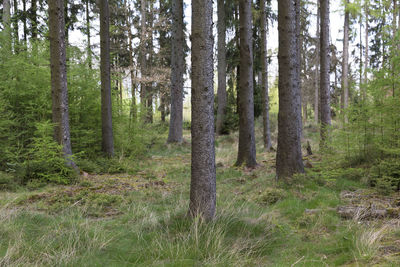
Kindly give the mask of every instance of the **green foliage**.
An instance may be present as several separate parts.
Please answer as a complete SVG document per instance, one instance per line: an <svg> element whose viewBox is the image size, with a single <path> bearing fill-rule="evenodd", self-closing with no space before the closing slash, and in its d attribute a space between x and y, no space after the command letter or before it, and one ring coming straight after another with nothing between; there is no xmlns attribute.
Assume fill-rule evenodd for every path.
<svg viewBox="0 0 400 267"><path fill-rule="evenodd" d="M374 166L373 166L371 170L370 183L372 186L376 186L378 190L382 193L387 194L400 190L400 160L397 158L387 158L389 159L384 159Z"/></svg>
<svg viewBox="0 0 400 267"><path fill-rule="evenodd" d="M63 155L62 147L55 142L52 137L53 125L48 122L43 122L36 125L37 129L30 145L30 149L28 151L28 158L24 164L25 172L23 179L23 183L34 180L38 180L41 182L46 182L60 184L68 184L75 180L76 176L75 171L67 165L66 161Z"/></svg>

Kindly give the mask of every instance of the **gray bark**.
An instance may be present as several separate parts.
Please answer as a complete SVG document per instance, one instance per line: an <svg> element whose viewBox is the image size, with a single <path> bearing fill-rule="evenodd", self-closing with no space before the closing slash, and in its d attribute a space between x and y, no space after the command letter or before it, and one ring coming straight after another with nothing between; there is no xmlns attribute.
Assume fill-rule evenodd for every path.
<svg viewBox="0 0 400 267"><path fill-rule="evenodd" d="M183 88L184 82L183 77L185 65L184 58L184 44L185 40L183 28L184 27L183 16L183 0L172 0L172 15L173 19L172 23L171 68L171 113L170 118L169 133L167 141L169 143L182 143L183 112Z"/></svg>
<svg viewBox="0 0 400 267"><path fill-rule="evenodd" d="M113 134L112 123L112 114L111 91L110 66L110 49L109 26L109 9L108 0L100 0L99 5L100 3L100 60L101 82L101 105L102 127L102 151L109 157L113 156L114 152Z"/></svg>
<svg viewBox="0 0 400 267"><path fill-rule="evenodd" d="M347 108L348 106L349 91L348 72L349 50L349 10L348 12L347 7L346 5L344 24L343 50L342 69L342 91L343 95L342 108ZM349 0L346 0L347 4L349 3Z"/></svg>
<svg viewBox="0 0 400 267"><path fill-rule="evenodd" d="M296 8L293 0L280 0L278 3L278 19L279 41L279 50L278 54L279 66L279 85L278 83L279 97L278 130L278 141L276 165L277 177L278 179L290 177L295 173L304 172L304 168L302 159L301 144L301 93L298 80L298 61L296 35Z"/></svg>
<svg viewBox="0 0 400 267"><path fill-rule="evenodd" d="M369 10L368 5L369 7L369 2L366 0L365 1L364 5L365 11L365 45L364 64L364 83L363 96L363 100L366 100L366 89L368 77L369 53L369 38L368 34L369 30L369 21L368 23L369 15Z"/></svg>
<svg viewBox="0 0 400 267"><path fill-rule="evenodd" d="M67 165L76 169L77 168L71 157L72 153L70 137L69 117L68 96L67 80L66 57L65 36L64 27L65 27L63 7L63 0L56 0L52 1L49 1L49 27L50 49L51 78L52 98L52 118L54 125L54 140L62 146L63 152L66 159Z"/></svg>
<svg viewBox="0 0 400 267"><path fill-rule="evenodd" d="M212 16L213 12L212 1L204 0L192 0L192 70L191 74L192 82L192 96L191 100L192 108L192 126L191 130L192 136L191 184L190 191L190 198L189 215L194 216L199 215L208 220L212 219L215 215L216 201L216 168L215 163L213 106L214 102L213 77L213 27Z"/></svg>
<svg viewBox="0 0 400 267"><path fill-rule="evenodd" d="M19 30L18 21L19 23L18 14L18 2L19 1L15 0L13 2L13 11L14 9L13 16L13 22L14 40L14 49L16 53L18 51L19 41Z"/></svg>
<svg viewBox="0 0 400 267"><path fill-rule="evenodd" d="M152 0L148 3L150 4L149 9L148 17L147 44L148 42L147 49L148 58L147 67L147 76L151 79L152 68L153 60L153 21L154 17L153 16L153 12L154 6ZM146 90L145 88L146 96L146 123L153 123L153 83L149 80L146 84Z"/></svg>
<svg viewBox="0 0 400 267"><path fill-rule="evenodd" d="M321 10L320 49L320 94L321 116L321 129L320 133L321 137L321 147L323 147L325 143L327 136L328 128L331 124L330 101L330 60L329 29L329 0L321 0Z"/></svg>
<svg viewBox="0 0 400 267"><path fill-rule="evenodd" d="M4 28L5 36L7 36L6 41L5 39L7 49L11 54L12 50L11 43L12 38L11 34L11 11L10 0L3 0L3 24Z"/></svg>
<svg viewBox="0 0 400 267"><path fill-rule="evenodd" d="M28 30L27 27L27 23L26 12L27 14L26 5L26 0L22 0L23 8L23 13L24 15L22 19L23 21L23 35L25 45L27 41L27 34Z"/></svg>
<svg viewBox="0 0 400 267"><path fill-rule="evenodd" d="M261 10L261 70L262 74L261 79L261 85L263 104L263 138L264 146L267 151L270 151L272 146L271 141L270 125L269 114L269 96L268 89L269 91L268 84L268 69L267 46L267 38L268 24L266 10L265 0L261 0L260 6Z"/></svg>
<svg viewBox="0 0 400 267"><path fill-rule="evenodd" d="M146 114L146 95L147 97L146 88L146 84L145 80L147 79L147 63L146 54L147 50L146 47L147 37L146 14L147 10L146 5L146 0L141 0L141 20L140 24L141 24L140 46L140 50L139 54L140 58L140 69L141 75L140 90L140 104L141 110L140 108L141 120L145 122Z"/></svg>
<svg viewBox="0 0 400 267"><path fill-rule="evenodd" d="M33 41L34 40L37 40L38 31L37 28L38 23L37 18L37 0L32 0L31 7L31 15L32 33L31 32ZM65 21L64 24L65 26Z"/></svg>
<svg viewBox="0 0 400 267"><path fill-rule="evenodd" d="M248 167L252 168L257 165L256 158L255 138L254 127L254 118L253 73L252 28L252 17L251 0L239 0L239 19L240 29L239 33L240 37L240 66L239 101L239 133L238 156L236 164L238 166L244 164Z"/></svg>
<svg viewBox="0 0 400 267"><path fill-rule="evenodd" d="M86 12L86 28L87 46L87 59L89 68L92 69L92 60L91 43L90 24L90 15L89 4L89 0L86 0L85 6Z"/></svg>
<svg viewBox="0 0 400 267"><path fill-rule="evenodd" d="M320 29L319 24L320 26L320 0L317 0L317 13L316 42L317 40L316 47L316 54L315 52L316 58L316 71L315 75L314 102L314 120L317 125L318 125L320 116L319 111L320 106L319 89L320 83L319 85L320 78L319 80L320 76L319 70L320 64L319 56L320 52Z"/></svg>
<svg viewBox="0 0 400 267"><path fill-rule="evenodd" d="M223 134L224 130L224 125L226 109L227 102L226 81L226 33L225 4L225 0L218 0L218 22L217 26L218 30L218 84L217 99L218 103L217 108L216 133L219 135Z"/></svg>

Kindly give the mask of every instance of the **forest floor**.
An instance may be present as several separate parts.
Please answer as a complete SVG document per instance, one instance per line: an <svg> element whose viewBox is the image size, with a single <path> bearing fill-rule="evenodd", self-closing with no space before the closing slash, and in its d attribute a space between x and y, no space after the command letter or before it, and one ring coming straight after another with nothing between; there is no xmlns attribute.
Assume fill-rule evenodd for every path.
<svg viewBox="0 0 400 267"><path fill-rule="evenodd" d="M50 186L31 191L0 192L0 266L339 266L379 266L400 266L400 219L394 215L381 217L368 215L372 205L388 203L392 206L400 205L400 195L382 196L359 181L324 170L318 155L308 158L309 166L306 175L299 175L288 183L275 182L275 153L265 153L259 145L257 158L259 165L255 170L233 167L236 155L237 139L235 135L219 137L216 142L217 182L217 213L214 221L207 223L186 218L189 201L190 171L190 145L188 133L185 135L186 142L179 146L164 144L165 136L161 136L158 144L153 147L148 158L138 160L122 159L127 168L127 173L113 174L84 174L76 185ZM344 219L338 212L338 207L347 207L354 215Z"/></svg>

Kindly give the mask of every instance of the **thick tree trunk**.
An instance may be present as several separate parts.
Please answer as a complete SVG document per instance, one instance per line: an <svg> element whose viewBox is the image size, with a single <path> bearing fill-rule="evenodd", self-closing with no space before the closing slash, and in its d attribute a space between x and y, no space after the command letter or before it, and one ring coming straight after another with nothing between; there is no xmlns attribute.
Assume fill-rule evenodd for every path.
<svg viewBox="0 0 400 267"><path fill-rule="evenodd" d="M216 133L220 135L224 133L224 126L226 109L227 103L226 80L226 45L225 41L226 37L225 0L218 0L218 22L217 26L218 28L218 84L217 99L218 103L217 108Z"/></svg>
<svg viewBox="0 0 400 267"><path fill-rule="evenodd" d="M184 44L185 40L183 28L184 27L183 16L183 0L172 0L172 15L173 19L172 23L171 64L171 112L169 129L169 133L167 141L169 143L182 143L183 112L183 90L184 82L183 77L185 64L184 59Z"/></svg>
<svg viewBox="0 0 400 267"><path fill-rule="evenodd" d="M269 116L269 98L268 89L269 91L268 84L268 69L267 46L267 39L268 23L267 19L266 6L265 4L266 0L261 0L260 6L261 10L261 70L262 74L261 79L261 85L263 104L263 140L264 146L267 151L270 151L272 146L271 141L270 125Z"/></svg>
<svg viewBox="0 0 400 267"><path fill-rule="evenodd" d="M5 36L7 36L6 40L5 41L5 45L7 49L10 53L11 55L12 51L11 42L12 38L11 27L11 11L10 0L3 0L3 21Z"/></svg>
<svg viewBox="0 0 400 267"><path fill-rule="evenodd" d="M192 136L191 181L189 215L194 216L199 215L208 220L212 219L215 215L216 201L216 171L215 160L214 137L214 116L213 107L214 101L213 78L213 25L212 18L213 12L212 1L204 0L192 0L192 71L191 75L192 85L192 94L191 98L192 110L192 126L191 130Z"/></svg>
<svg viewBox="0 0 400 267"><path fill-rule="evenodd" d="M346 6L344 23L344 27L343 48L342 71L342 91L343 97L342 104L342 108L347 108L348 106L349 91L348 74L349 49L349 12L347 9L347 4ZM349 0L347 0L346 3L349 4ZM347 119L344 120L347 121Z"/></svg>
<svg viewBox="0 0 400 267"><path fill-rule="evenodd" d="M278 179L290 177L295 173L304 172L304 168L302 159L301 142L301 101L299 84L298 79L298 61L296 35L296 8L293 0L280 0L278 3L278 18L279 40L279 50L278 54L279 66L279 82L278 86L279 92L278 134L278 141L276 165L277 177Z"/></svg>
<svg viewBox="0 0 400 267"><path fill-rule="evenodd" d="M110 157L114 155L113 131L112 126L112 111L111 90L110 67L110 48L109 25L109 7L108 0L99 0L100 8L100 60L101 82L101 105L102 127L102 150L106 155Z"/></svg>
<svg viewBox="0 0 400 267"><path fill-rule="evenodd" d="M253 78L253 63L252 30L252 25L251 0L239 0L240 42L240 68L239 101L239 135L238 156L236 164L238 166L244 164L248 167L252 168L257 165L256 160L255 138L254 129L254 111Z"/></svg>
<svg viewBox="0 0 400 267"><path fill-rule="evenodd" d="M321 137L321 147L325 146L326 137L327 139L328 128L331 124L330 101L330 62L329 29L329 0L321 0L321 27L320 34L321 32L320 41L320 61L321 65L320 76L320 91L321 113L321 129L320 133Z"/></svg>
<svg viewBox="0 0 400 267"><path fill-rule="evenodd" d="M54 130L54 138L63 148L63 152L66 159L67 165L77 169L76 165L71 158L72 153L70 137L69 116L68 97L67 80L66 57L66 51L64 26L63 0L54 0L49 2L49 18L50 55L51 73L52 101L52 118L55 125Z"/></svg>

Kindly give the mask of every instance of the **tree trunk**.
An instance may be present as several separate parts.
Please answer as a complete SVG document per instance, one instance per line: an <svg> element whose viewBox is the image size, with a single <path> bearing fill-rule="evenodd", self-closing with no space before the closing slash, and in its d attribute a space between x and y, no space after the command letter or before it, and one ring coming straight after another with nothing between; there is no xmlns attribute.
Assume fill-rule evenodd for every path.
<svg viewBox="0 0 400 267"><path fill-rule="evenodd" d="M132 121L136 122L137 117L136 98L135 94L136 92L136 84L135 79L136 75L134 73L134 67L133 54L134 54L132 42L133 38L132 31L131 26L132 28L132 24L130 20L128 19L128 35L129 55L130 74L131 86L131 97L130 118L130 122ZM130 8L129 6L128 14L130 14Z"/></svg>
<svg viewBox="0 0 400 267"><path fill-rule="evenodd" d="M183 0L172 0L172 32L171 55L171 113L170 118L169 133L167 141L169 143L182 143L183 112L183 90L184 82L183 78L185 62L184 61L184 44L185 40L183 28L184 27L183 16Z"/></svg>
<svg viewBox="0 0 400 267"><path fill-rule="evenodd" d="M214 137L214 115L213 108L214 100L213 77L213 25L212 18L213 12L212 1L204 0L192 0L192 71L191 75L192 85L192 96L191 100L192 108L192 126L191 130L192 136L191 181L189 215L194 216L199 215L208 220L212 219L215 215L216 201L216 171L215 160Z"/></svg>
<svg viewBox="0 0 400 267"><path fill-rule="evenodd" d="M347 6L348 3L349 5L349 0L347 0L346 3L345 12L344 27L343 48L342 70L342 93L343 95L342 108L347 108L348 106L349 91L348 74L349 49L349 12ZM347 120L345 117L345 122L347 122Z"/></svg>
<svg viewBox="0 0 400 267"><path fill-rule="evenodd" d="M225 0L218 0L218 25L217 23L218 31L218 87L217 96L218 98L216 128L216 132L219 136L224 133L224 126L226 109L227 103L226 80L226 45L225 41L226 37Z"/></svg>
<svg viewBox="0 0 400 267"><path fill-rule="evenodd" d="M26 4L26 0L22 0L23 6L23 14L24 14L22 19L23 21L23 33L24 43L26 46L27 40L28 31L27 26L27 15Z"/></svg>
<svg viewBox="0 0 400 267"><path fill-rule="evenodd" d="M5 40L6 44L5 45L7 49L10 53L11 55L12 51L11 41L12 39L11 26L11 11L10 0L3 0L3 20L4 30L6 38Z"/></svg>
<svg viewBox="0 0 400 267"><path fill-rule="evenodd" d="M302 159L301 144L301 104L300 91L298 79L298 61L296 35L296 8L293 0L281 0L278 2L279 48L278 56L279 64L279 82L278 86L279 92L278 134L278 141L276 165L277 177L278 179L290 177L295 173L304 172L304 168Z"/></svg>
<svg viewBox="0 0 400 267"><path fill-rule="evenodd" d="M110 48L109 25L109 7L108 0L99 0L100 10L100 61L101 83L101 105L102 127L102 151L109 157L113 156L114 150L112 120L111 86L110 71Z"/></svg>
<svg viewBox="0 0 400 267"><path fill-rule="evenodd" d="M369 10L368 5L369 7L369 2L366 0L365 1L365 45L364 64L364 80L363 99L365 102L366 98L366 88L368 79L368 75L369 55L369 35L368 37L369 31L369 20L368 22L369 16Z"/></svg>
<svg viewBox="0 0 400 267"><path fill-rule="evenodd" d="M147 68L147 73L149 78L151 77L153 62L153 3L154 2L150 1L150 6L148 16L148 29L147 31L148 35L147 39L148 43L147 48L148 59ZM146 122L149 123L153 123L153 82L150 81L146 83L146 90L145 90L147 95L146 98Z"/></svg>
<svg viewBox="0 0 400 267"><path fill-rule="evenodd" d="M315 52L316 58L315 80L314 97L314 120L316 124L318 124L320 120L320 116L319 112L320 106L319 89L320 83L319 85L320 77L319 69L320 65L319 59L320 49L320 26L319 28L320 22L320 0L317 0L317 13L316 42L316 54Z"/></svg>
<svg viewBox="0 0 400 267"><path fill-rule="evenodd" d="M253 78L253 68L252 25L251 0L240 0L239 5L240 42L240 68L239 101L239 141L238 156L236 165L239 166L245 163L247 167L253 168L257 165L256 160L255 138L254 129L254 111Z"/></svg>
<svg viewBox="0 0 400 267"><path fill-rule="evenodd" d="M92 69L92 58L91 43L90 24L90 15L89 4L89 0L86 0L86 28L87 46L87 59L89 68Z"/></svg>
<svg viewBox="0 0 400 267"><path fill-rule="evenodd" d="M32 0L31 7L31 22L32 26L31 31L32 38L34 41L37 40L38 35L38 31L37 27L38 23L37 18L37 0Z"/></svg>
<svg viewBox="0 0 400 267"><path fill-rule="evenodd" d="M146 55L147 51L146 47L147 39L146 13L147 11L146 4L146 0L141 0L141 23L140 46L140 52L139 50L140 62L141 78L140 87L141 91L140 92L140 104L141 110L140 108L141 120L145 122L146 114L146 100L147 94L146 89L147 69L147 62Z"/></svg>
<svg viewBox="0 0 400 267"><path fill-rule="evenodd" d="M14 49L16 53L18 52L19 40L19 28L18 24L19 20L18 15L18 2L19 1L15 0L13 2L14 15L13 13L13 21L14 39Z"/></svg>
<svg viewBox="0 0 400 267"><path fill-rule="evenodd" d="M321 129L320 133L321 137L321 142L320 146L324 147L327 136L328 128L331 124L330 103L330 57L329 34L329 0L321 0L321 27L320 34L321 32L320 41L320 61L321 65L320 76L320 91L321 113Z"/></svg>
<svg viewBox="0 0 400 267"><path fill-rule="evenodd" d="M261 74L262 72L261 81L261 85L263 104L263 138L264 146L267 151L270 151L272 146L271 141L270 125L269 116L269 98L268 89L269 91L268 84L268 69L267 46L267 39L268 23L266 9L265 0L261 0L260 4L261 12Z"/></svg>
<svg viewBox="0 0 400 267"><path fill-rule="evenodd" d="M49 2L49 27L50 49L51 78L52 96L52 118L55 125L54 130L54 139L62 146L67 165L77 169L76 165L71 158L72 153L70 137L69 117L68 96L67 81L66 54L64 25L63 0L54 0Z"/></svg>

